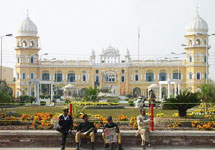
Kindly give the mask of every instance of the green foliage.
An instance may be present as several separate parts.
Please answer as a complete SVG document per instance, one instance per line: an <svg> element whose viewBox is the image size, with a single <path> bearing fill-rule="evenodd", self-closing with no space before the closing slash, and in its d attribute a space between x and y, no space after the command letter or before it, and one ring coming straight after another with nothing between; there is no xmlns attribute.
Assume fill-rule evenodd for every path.
<svg viewBox="0 0 215 150"><path fill-rule="evenodd" d="M205 103L211 103L215 102L215 88L214 84L209 84L205 83L203 84L202 84L200 88L201 88L201 92L199 92L199 98ZM206 106L207 108L207 105Z"/></svg>
<svg viewBox="0 0 215 150"><path fill-rule="evenodd" d="M47 105L46 104L46 101L40 101L40 105L43 106Z"/></svg>
<svg viewBox="0 0 215 150"><path fill-rule="evenodd" d="M86 88L86 92L85 99L88 101L94 101L94 102L98 100L98 96L99 90L97 87L91 88L93 87L88 87L90 88Z"/></svg>
<svg viewBox="0 0 215 150"><path fill-rule="evenodd" d="M54 95L53 98L56 99L60 99L62 97L59 95Z"/></svg>
<svg viewBox="0 0 215 150"><path fill-rule="evenodd" d="M72 111L73 109L72 116L74 118L79 118L81 114L84 114L84 112L87 107L88 106L82 107L75 104L72 105L73 107Z"/></svg>
<svg viewBox="0 0 215 150"><path fill-rule="evenodd" d="M172 98L166 99L166 101L163 106L163 109L176 110L180 111L179 112L179 116L182 117L186 117L186 114L187 110L191 108L200 104L200 100L198 94L199 93L193 93L189 91L189 92L187 91L183 91L185 92L179 92L181 93L174 98Z"/></svg>
<svg viewBox="0 0 215 150"><path fill-rule="evenodd" d="M128 104L130 105L128 106L134 106L134 101L133 100L129 100Z"/></svg>
<svg viewBox="0 0 215 150"><path fill-rule="evenodd" d="M133 95L131 94L127 94L126 97L130 98L128 99L133 98Z"/></svg>

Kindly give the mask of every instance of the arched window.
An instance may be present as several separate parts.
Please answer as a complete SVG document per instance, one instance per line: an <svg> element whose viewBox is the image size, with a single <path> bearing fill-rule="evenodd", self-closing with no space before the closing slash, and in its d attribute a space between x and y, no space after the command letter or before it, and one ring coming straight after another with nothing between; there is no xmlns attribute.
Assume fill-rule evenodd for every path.
<svg viewBox="0 0 215 150"><path fill-rule="evenodd" d="M26 74L24 72L22 75L22 79L25 80L26 78Z"/></svg>
<svg viewBox="0 0 215 150"><path fill-rule="evenodd" d="M181 80L181 73L177 71L176 71L174 72L173 73L173 77L172 75L173 79Z"/></svg>
<svg viewBox="0 0 215 150"><path fill-rule="evenodd" d="M207 80L207 73L204 73L204 79Z"/></svg>
<svg viewBox="0 0 215 150"><path fill-rule="evenodd" d="M192 80L192 73L190 71L189 76L189 80Z"/></svg>
<svg viewBox="0 0 215 150"><path fill-rule="evenodd" d="M82 77L83 82L87 81L86 80L86 75L84 73Z"/></svg>
<svg viewBox="0 0 215 150"><path fill-rule="evenodd" d="M122 74L126 73L125 72L124 68L122 71Z"/></svg>
<svg viewBox="0 0 215 150"><path fill-rule="evenodd" d="M201 80L201 73L199 72L197 72L197 77L196 75L197 79L197 80Z"/></svg>
<svg viewBox="0 0 215 150"><path fill-rule="evenodd" d="M125 75L122 75L121 78L121 82L125 82Z"/></svg>
<svg viewBox="0 0 215 150"><path fill-rule="evenodd" d="M154 73L148 72L150 73L146 73L146 82L153 82L154 80Z"/></svg>
<svg viewBox="0 0 215 150"><path fill-rule="evenodd" d="M33 65L34 62L34 58L35 57L31 56L30 61Z"/></svg>
<svg viewBox="0 0 215 150"><path fill-rule="evenodd" d="M24 40L22 43L23 47L27 47L27 42Z"/></svg>
<svg viewBox="0 0 215 150"><path fill-rule="evenodd" d="M62 82L62 76L63 78L62 73L58 72L56 73L55 74L55 82Z"/></svg>
<svg viewBox="0 0 215 150"><path fill-rule="evenodd" d="M201 45L201 43L200 39L197 39L195 42L196 45Z"/></svg>
<svg viewBox="0 0 215 150"><path fill-rule="evenodd" d="M135 75L135 81L138 81L139 77L137 72Z"/></svg>
<svg viewBox="0 0 215 150"><path fill-rule="evenodd" d="M20 63L20 57L18 55L17 62L18 63Z"/></svg>
<svg viewBox="0 0 215 150"><path fill-rule="evenodd" d="M50 76L49 73L45 72L47 73L43 73L42 76L42 80L49 81L50 80Z"/></svg>
<svg viewBox="0 0 215 150"><path fill-rule="evenodd" d="M190 55L189 58L189 62L192 62L192 55Z"/></svg>
<svg viewBox="0 0 215 150"><path fill-rule="evenodd" d="M17 79L19 79L19 73L17 73Z"/></svg>
<svg viewBox="0 0 215 150"><path fill-rule="evenodd" d="M67 76L67 82L75 82L75 73L69 73Z"/></svg>
<svg viewBox="0 0 215 150"><path fill-rule="evenodd" d="M162 72L160 73L159 74L159 81L166 81L167 79L167 74L163 72Z"/></svg>
<svg viewBox="0 0 215 150"><path fill-rule="evenodd" d="M189 43L189 45L192 46L192 40L190 38Z"/></svg>
<svg viewBox="0 0 215 150"><path fill-rule="evenodd" d="M99 76L97 74L96 78L96 82L99 82Z"/></svg>
<svg viewBox="0 0 215 150"><path fill-rule="evenodd" d="M33 79L34 79L34 73L31 73L30 78Z"/></svg>
<svg viewBox="0 0 215 150"><path fill-rule="evenodd" d="M34 41L31 41L30 43L30 47L34 47L35 45Z"/></svg>
<svg viewBox="0 0 215 150"><path fill-rule="evenodd" d="M204 59L205 64L207 61L207 56L205 54Z"/></svg>

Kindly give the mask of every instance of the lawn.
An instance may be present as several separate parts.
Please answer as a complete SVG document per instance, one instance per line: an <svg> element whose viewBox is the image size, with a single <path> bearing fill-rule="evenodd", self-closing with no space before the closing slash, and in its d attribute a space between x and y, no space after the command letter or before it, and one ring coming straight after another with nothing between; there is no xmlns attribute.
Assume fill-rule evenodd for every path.
<svg viewBox="0 0 215 150"><path fill-rule="evenodd" d="M112 115L115 119L116 117L117 119L118 115L125 115L129 117L131 116L135 116L139 115L139 109L135 108L126 108L124 109L87 109L86 108L85 113L88 113L92 115L99 114L103 115L105 117ZM7 110L9 111L13 111L17 113L22 114L24 113L32 115L32 114L40 112L46 112L55 114L58 113L62 113L64 106L60 107L46 106L27 106L25 107L20 107L9 109ZM154 109L154 112L155 114L160 113L164 113L168 116L166 117L171 117L172 114L177 112L177 110L168 110ZM150 111L147 107L146 112L150 112Z"/></svg>

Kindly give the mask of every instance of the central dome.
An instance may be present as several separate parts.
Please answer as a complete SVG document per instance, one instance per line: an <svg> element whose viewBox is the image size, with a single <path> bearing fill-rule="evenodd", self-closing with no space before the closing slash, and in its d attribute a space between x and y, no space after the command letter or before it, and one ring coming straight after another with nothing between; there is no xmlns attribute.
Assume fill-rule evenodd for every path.
<svg viewBox="0 0 215 150"><path fill-rule="evenodd" d="M37 27L34 22L32 22L30 18L27 16L26 18L20 25L17 32L17 36L37 36L38 31L37 28Z"/></svg>
<svg viewBox="0 0 215 150"><path fill-rule="evenodd" d="M205 20L199 16L198 11L196 11L196 16L187 23L186 28L186 35L191 35L199 33L202 34L207 34L208 32L208 26Z"/></svg>

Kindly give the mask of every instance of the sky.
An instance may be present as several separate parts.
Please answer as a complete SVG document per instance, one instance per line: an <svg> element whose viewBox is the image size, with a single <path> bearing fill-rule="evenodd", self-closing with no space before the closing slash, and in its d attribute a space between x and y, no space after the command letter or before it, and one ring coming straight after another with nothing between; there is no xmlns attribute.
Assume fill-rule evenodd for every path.
<svg viewBox="0 0 215 150"><path fill-rule="evenodd" d="M40 39L40 45L41 49L40 54L48 53L48 55L42 57L47 59L55 58L63 60L66 59L89 59L93 48L98 56L102 50L106 48L111 44L114 48L118 48L122 56L126 53L126 49L129 49L132 58L137 58L138 52L138 27L140 27L140 59L154 59L168 57L172 51L177 53L184 52L184 48L180 45L184 43L185 28L186 24L193 18L197 3L199 8L199 15L208 23L209 29L208 34L215 33L215 0L0 0L0 16L1 20L0 27L0 35L4 35L10 33L14 35L13 37L5 37L3 40L3 66L15 67L15 52L14 48L16 44L15 37L19 24L26 18L27 10L31 19L37 26ZM210 77L215 77L215 37L210 37L209 40L211 46L209 62L210 66Z"/></svg>

